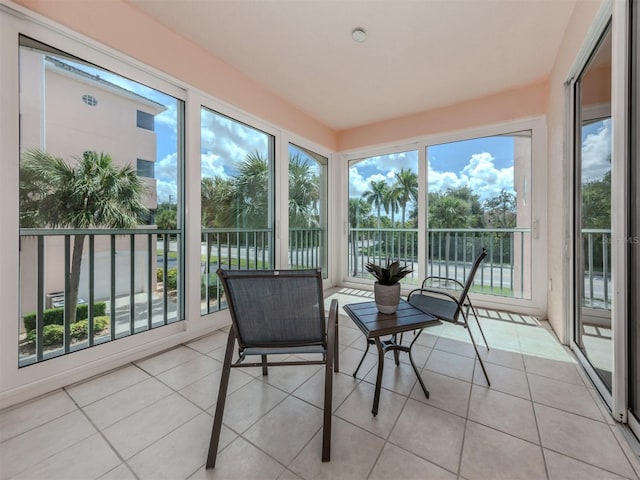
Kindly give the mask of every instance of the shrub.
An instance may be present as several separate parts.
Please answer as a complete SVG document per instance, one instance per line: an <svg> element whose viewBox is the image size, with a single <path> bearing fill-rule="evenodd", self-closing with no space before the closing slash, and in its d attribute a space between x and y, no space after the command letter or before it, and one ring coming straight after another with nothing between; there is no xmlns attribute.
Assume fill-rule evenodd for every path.
<svg viewBox="0 0 640 480"><path fill-rule="evenodd" d="M177 268L172 268L167 270L167 278L166 282L167 286L167 290L176 290L177 288Z"/></svg>
<svg viewBox="0 0 640 480"><path fill-rule="evenodd" d="M84 319L76 322L70 325L70 333L71 339L76 340L82 340L88 337L88 319ZM110 320L109 316L98 316L94 318L94 332L100 332L106 329L109 324Z"/></svg>
<svg viewBox="0 0 640 480"><path fill-rule="evenodd" d="M46 325L43 330L43 346L61 345L64 338L64 325ZM80 340L85 339L88 335L88 319L84 319L76 322L70 325L70 336L72 340ZM99 316L94 318L94 328L95 332L102 332L109 326L110 320L110 316ZM26 336L26 340L34 344L36 343L36 330L34 329L28 332Z"/></svg>
<svg viewBox="0 0 640 480"><path fill-rule="evenodd" d="M64 307L58 307L44 310L43 315L43 326L54 325L63 325L64 321ZM28 333L35 329L36 323L36 313L31 313L24 315L24 327ZM88 304L77 305L76 316L77 320L82 320L88 318ZM94 317L104 316L106 312L106 302L98 302L94 304Z"/></svg>
<svg viewBox="0 0 640 480"><path fill-rule="evenodd" d="M217 274L213 273L209 273L209 284L208 288L209 292L209 298L212 299L217 297L218 289L217 278ZM201 277L201 298L203 299L205 298L205 294L206 274L202 274Z"/></svg>
<svg viewBox="0 0 640 480"><path fill-rule="evenodd" d="M156 279L158 283L163 282L164 274L164 270L161 268L157 268L156 271Z"/></svg>

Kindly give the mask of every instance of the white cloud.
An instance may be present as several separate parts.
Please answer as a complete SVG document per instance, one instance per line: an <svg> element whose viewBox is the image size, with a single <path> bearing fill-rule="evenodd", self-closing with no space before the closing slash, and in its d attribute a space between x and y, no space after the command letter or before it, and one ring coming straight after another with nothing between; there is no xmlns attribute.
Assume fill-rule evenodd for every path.
<svg viewBox="0 0 640 480"><path fill-rule="evenodd" d="M600 129L594 134L588 134L582 143L582 182L587 182L597 180L601 180L607 172L611 170L611 121L608 119L603 121Z"/></svg>
<svg viewBox="0 0 640 480"><path fill-rule="evenodd" d="M436 171L429 167L428 175L429 181L429 192L443 192L447 190L467 186L475 193L479 195L481 201L497 196L503 190L514 193L514 171L513 166L501 169L495 167L495 159L488 151L472 155L468 162L459 173L448 171Z"/></svg>
<svg viewBox="0 0 640 480"><path fill-rule="evenodd" d="M218 156L210 152L205 153L207 154L201 154L201 177L212 177L217 176L226 178L229 176L224 172L224 167L220 161Z"/></svg>
<svg viewBox="0 0 640 480"><path fill-rule="evenodd" d="M218 166L222 166L227 175L231 174L236 169L238 164L245 160L248 154L257 151L266 156L268 145L268 135L252 128L223 116L207 112L202 116L201 127L202 150L216 159Z"/></svg>

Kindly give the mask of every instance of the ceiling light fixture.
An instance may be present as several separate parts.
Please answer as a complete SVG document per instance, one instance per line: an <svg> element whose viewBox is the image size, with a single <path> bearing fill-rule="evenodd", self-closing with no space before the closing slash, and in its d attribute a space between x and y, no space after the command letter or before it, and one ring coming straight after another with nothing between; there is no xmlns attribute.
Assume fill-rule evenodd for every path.
<svg viewBox="0 0 640 480"><path fill-rule="evenodd" d="M353 40L359 43L363 43L366 39L366 32L361 28L357 28L352 31L352 36Z"/></svg>

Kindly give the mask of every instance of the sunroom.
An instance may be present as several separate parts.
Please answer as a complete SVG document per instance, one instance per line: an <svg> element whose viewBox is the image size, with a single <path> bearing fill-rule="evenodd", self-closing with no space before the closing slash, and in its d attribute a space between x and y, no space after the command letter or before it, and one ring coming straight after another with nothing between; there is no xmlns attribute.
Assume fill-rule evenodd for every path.
<svg viewBox="0 0 640 480"><path fill-rule="evenodd" d="M209 430L214 399L199 401L219 379L221 337L231 321L216 269L322 269L326 298L336 298L342 304L370 299L374 281L364 265L397 259L413 271L401 283L405 295L430 274L464 281L475 257L484 247L489 252L470 291L498 351L489 370L499 380L487 389L467 355L468 338L445 328L418 341L425 380L446 391L459 388L465 405L443 402L433 410L463 420L456 458L437 458L400 440L410 412L426 425L411 377L405 370L389 373L387 425L362 420L354 405L369 392L370 376L352 386L350 372L337 374L344 389L333 439L352 426L373 435L371 465L344 478L376 478L396 463L423 462L407 474L473 479L491 475L491 470L474 468L487 428L536 448L527 478L567 478L570 471L599 478L638 478L640 404L638 206L638 3L632 0L584 0L335 2L239 1L192 2L136 0L38 2L1 0L0 9L1 112L3 266L0 395L3 459L36 430L62 419L52 413L22 421L32 406L60 405L83 414L107 443L114 462L87 477L155 477L135 458L197 418ZM266 379L285 397L270 403L262 418L230 419L226 453L237 460L253 447L266 470L219 473L233 477L298 478L337 474L310 464L315 436L305 437L296 453L272 451L257 438L255 425L275 411L316 406L311 392L315 372L306 372L294 388L287 377ZM189 402L184 419L147 444L121 446L116 437L127 438L126 419L174 395ZM58 449L38 460L14 462L3 477L73 476L72 470L52 470ZM135 411L108 402L129 388L157 380L159 396ZM356 367L362 339L344 314L341 320L344 368ZM479 413L480 394L518 413L515 429ZM584 446L565 447L560 434L594 440L602 427L605 458L594 460ZM598 423L552 436L556 410ZM169 478L205 478L204 460ZM235 394L256 397L261 393L248 378ZM101 378L104 396L82 393ZM117 421L101 424L105 411L123 411ZM171 379L169 366L185 368ZM336 464L360 462L348 455ZM99 189L109 182L111 197Z"/></svg>

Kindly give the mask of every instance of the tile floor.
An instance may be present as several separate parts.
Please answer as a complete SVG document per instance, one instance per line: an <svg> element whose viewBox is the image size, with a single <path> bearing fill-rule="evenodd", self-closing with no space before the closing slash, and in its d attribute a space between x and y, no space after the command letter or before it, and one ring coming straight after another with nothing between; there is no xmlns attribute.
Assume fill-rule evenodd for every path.
<svg viewBox="0 0 640 480"><path fill-rule="evenodd" d="M414 347L416 361L432 397L426 400L404 353L399 367L386 361L378 417L371 416L377 357L369 352L357 379L351 375L366 346L363 337L347 317L341 314L340 349L341 373L334 375L332 462L320 463L323 375L320 366L271 368L268 377L262 377L260 369L233 369L216 470L204 468L227 334L221 331L82 383L76 384L0 413L0 479L224 479L510 479L639 479L640 463L626 441L622 428L610 418L593 388L566 349L560 345L548 326L530 317L482 310L482 322L491 350L483 353L492 383L488 389L463 327L443 324L423 333ZM360 292L343 289L331 293L342 304L371 300Z"/></svg>

